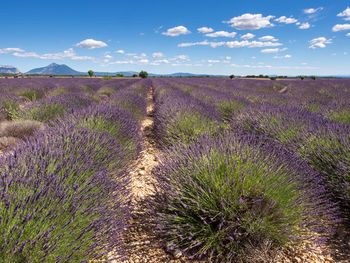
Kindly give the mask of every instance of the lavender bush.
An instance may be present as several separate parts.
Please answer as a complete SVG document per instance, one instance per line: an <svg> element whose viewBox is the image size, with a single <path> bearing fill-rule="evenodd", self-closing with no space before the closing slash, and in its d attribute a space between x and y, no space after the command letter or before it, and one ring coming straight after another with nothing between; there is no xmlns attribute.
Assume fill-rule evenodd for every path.
<svg viewBox="0 0 350 263"><path fill-rule="evenodd" d="M58 117L62 117L66 111L71 112L75 109L83 108L94 104L94 101L90 98L86 96L82 95L78 93L65 93L52 97L47 97L39 101L34 103L28 104L18 111L15 117L17 119L26 119L35 120L43 122L53 121Z"/></svg>
<svg viewBox="0 0 350 263"><path fill-rule="evenodd" d="M252 132L256 134L264 134L276 141L283 144L289 150L298 154L320 173L329 192L340 205L344 214L344 219L348 219L350 208L350 169L349 165L350 155L350 126L336 122L324 119L320 115L311 113L304 110L292 107L272 107L268 105L251 107L249 110L242 112L233 119L231 123L233 130L241 129Z"/></svg>
<svg viewBox="0 0 350 263"><path fill-rule="evenodd" d="M312 237L314 232L328 233L335 211L334 206L329 201L325 191L320 185L320 180L316 173L304 162L299 160L296 156L287 152L279 145L254 136L226 133L215 138L208 136L201 137L198 142L189 145L179 144L167 151L164 159L154 173L158 181L159 192L151 206L155 207L153 214L160 234L171 247L180 249L191 258L207 258L215 262L233 262L244 261L252 250L256 250L266 241L273 243L273 248L277 248Z"/></svg>
<svg viewBox="0 0 350 263"><path fill-rule="evenodd" d="M219 116L214 109L203 103L179 91L171 90L159 95L156 101L155 108L155 131L162 144L168 146L181 141L188 143L193 140L195 140L200 135L206 133L217 134L221 121Z"/></svg>
<svg viewBox="0 0 350 263"><path fill-rule="evenodd" d="M125 185L128 181L124 170L119 168L117 164L125 162L124 158L129 158L123 151L122 146L117 140L108 134L63 124L52 128L48 127L46 133L40 133L26 144L21 144L12 155L0 158L0 165L1 184L0 193L1 197L0 206L1 211L0 222L1 235L0 240L0 258L5 262L81 262L88 259L103 257L109 250L121 248L120 233L125 225L125 221L128 216L127 200L128 194L125 190ZM118 172L113 172L114 179L110 175L114 167L118 167Z"/></svg>
<svg viewBox="0 0 350 263"><path fill-rule="evenodd" d="M115 105L99 104L100 105L95 105L76 111L71 114L67 114L64 120L79 127L86 127L94 131L105 132L120 142L123 147L123 151L130 154L135 158L138 156L140 149L140 133L139 135L140 126L135 116L127 110Z"/></svg>

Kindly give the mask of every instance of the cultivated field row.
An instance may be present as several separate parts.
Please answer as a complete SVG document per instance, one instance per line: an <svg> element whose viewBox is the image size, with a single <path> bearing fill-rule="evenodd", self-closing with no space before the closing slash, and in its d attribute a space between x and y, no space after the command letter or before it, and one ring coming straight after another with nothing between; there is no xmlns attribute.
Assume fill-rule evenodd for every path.
<svg viewBox="0 0 350 263"><path fill-rule="evenodd" d="M111 79L0 79L0 172L1 176L0 225L0 262L208 262L345 262L349 256L350 180L350 81L337 79L259 81L254 79L196 78Z"/></svg>

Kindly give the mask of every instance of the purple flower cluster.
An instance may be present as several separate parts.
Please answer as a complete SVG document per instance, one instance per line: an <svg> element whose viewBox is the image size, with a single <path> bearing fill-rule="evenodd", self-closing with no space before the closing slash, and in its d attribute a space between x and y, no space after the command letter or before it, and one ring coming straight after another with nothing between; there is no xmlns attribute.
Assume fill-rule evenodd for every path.
<svg viewBox="0 0 350 263"><path fill-rule="evenodd" d="M320 173L330 193L339 204L343 208L345 220L348 216L350 209L350 142L350 127L349 125L325 119L318 114L312 113L302 109L293 107L276 107L266 104L264 105L255 105L246 110L242 111L232 119L230 124L233 131L239 129L258 134L263 134L272 139L284 145L286 149L298 154Z"/></svg>
<svg viewBox="0 0 350 263"><path fill-rule="evenodd" d="M208 136L199 137L198 142L187 145L180 143L168 150L160 166L153 172L158 181L159 191L152 205L152 210L159 233L175 248L179 248L190 257L207 258L216 262L235 262L244 259L250 252L268 241L276 248L291 242L298 242L303 239L317 238L312 234L316 232L327 234L331 229L331 222L335 221L335 207L328 199L325 189L321 187L317 173L292 153L285 151L281 145L253 135L224 132L215 138Z"/></svg>
<svg viewBox="0 0 350 263"><path fill-rule="evenodd" d="M118 105L123 108L131 112L140 120L146 116L146 98L147 92L150 88L150 84L148 80L143 80L131 86L123 89L119 90L115 93L105 102L114 105Z"/></svg>
<svg viewBox="0 0 350 263"><path fill-rule="evenodd" d="M140 151L140 126L135 115L130 111L109 103L95 104L87 94L93 94L108 81L103 80L70 80L34 79L26 81L41 84L56 84L46 88L45 94L62 89L66 91L26 104L20 113L29 118L37 117L42 121L47 121L46 129L38 131L25 142L20 142L7 154L0 156L0 247L0 258L6 262L86 262L92 259L104 259L112 249L116 258L122 260L123 253L122 234L127 226L130 210L130 196L128 191L130 179L128 173L132 160L137 157ZM128 85L134 85L136 80L119 81L108 80L110 84L116 86L120 84L119 90L128 89ZM131 87L128 93L120 93L118 98L122 101L130 99ZM16 89L6 92L11 96L15 96ZM140 96L139 105L144 105L144 96ZM146 94L135 86L136 94ZM20 81L16 84L24 84L25 81ZM147 83L141 87L149 87Z"/></svg>
<svg viewBox="0 0 350 263"><path fill-rule="evenodd" d="M13 154L0 158L1 166L0 170L1 178L0 202L1 212L1 235L0 240L1 248L0 257L7 262L51 262L80 261L94 257L101 257L111 249L120 247L120 234L125 225L128 214L128 193L124 191L127 180L125 169L120 169L120 164L130 157L123 152L123 146L114 138L105 133L94 131L63 122L55 127L47 127L47 131L39 133L27 143L23 144L16 148ZM117 174L114 168L118 168Z"/></svg>
<svg viewBox="0 0 350 263"><path fill-rule="evenodd" d="M201 134L208 133L216 134L221 121L220 115L216 112L214 108L192 97L188 94L180 90L169 85L167 86L161 83L157 83L158 80L153 82L153 86L155 90L155 111L154 126L155 132L162 144L166 145L171 145L179 141L189 142L196 139L197 136Z"/></svg>
<svg viewBox="0 0 350 263"><path fill-rule="evenodd" d="M35 120L43 122L53 121L58 117L63 117L65 112L71 112L80 108L86 107L90 105L94 105L95 103L91 98L80 93L72 93L63 93L53 97L46 97L36 102L25 105L22 109L18 111L16 115L16 119L28 119Z"/></svg>

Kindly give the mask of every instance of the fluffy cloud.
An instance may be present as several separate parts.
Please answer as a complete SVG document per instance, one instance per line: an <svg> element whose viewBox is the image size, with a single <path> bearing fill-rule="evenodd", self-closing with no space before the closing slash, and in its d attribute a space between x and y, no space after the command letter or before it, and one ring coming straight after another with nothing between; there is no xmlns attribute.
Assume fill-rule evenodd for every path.
<svg viewBox="0 0 350 263"><path fill-rule="evenodd" d="M208 63L220 63L220 60L208 60Z"/></svg>
<svg viewBox="0 0 350 263"><path fill-rule="evenodd" d="M293 57L291 55L287 54L288 55L280 56L274 56L273 58L277 59L281 59L288 58L286 59Z"/></svg>
<svg viewBox="0 0 350 263"><path fill-rule="evenodd" d="M278 48L275 48L271 49L265 49L261 50L261 53L275 53L282 52L288 49L286 48L281 48L283 49Z"/></svg>
<svg viewBox="0 0 350 263"><path fill-rule="evenodd" d="M310 27L310 25L307 21L306 23L302 23L299 27L299 29L309 29Z"/></svg>
<svg viewBox="0 0 350 263"><path fill-rule="evenodd" d="M240 41L228 41L214 42L210 42L206 40L200 42L184 43L178 44L178 47L202 46L210 46L214 48L222 46L230 48L234 48L247 47L251 48L258 47L272 47L281 46L282 44L277 42L265 41L267 42L255 41L250 41L246 40Z"/></svg>
<svg viewBox="0 0 350 263"><path fill-rule="evenodd" d="M313 8L305 9L302 11L306 14L312 14L317 12L323 10L323 7L319 7L317 8Z"/></svg>
<svg viewBox="0 0 350 263"><path fill-rule="evenodd" d="M248 34L245 34L240 37L242 39L246 39L244 40L250 39L255 37L255 35L250 33L246 33Z"/></svg>
<svg viewBox="0 0 350 263"><path fill-rule="evenodd" d="M262 41L277 41L279 40L272 36L262 36L264 37L260 37L259 40Z"/></svg>
<svg viewBox="0 0 350 263"><path fill-rule="evenodd" d="M76 44L77 47L89 49L92 50L90 49L102 48L107 46L107 44L101 41L99 41L92 39L86 39Z"/></svg>
<svg viewBox="0 0 350 263"><path fill-rule="evenodd" d="M344 17L343 19L347 21L350 21L350 7L347 7L344 11L336 15L339 17Z"/></svg>
<svg viewBox="0 0 350 263"><path fill-rule="evenodd" d="M209 33L214 31L214 29L206 27L200 27L202 28L198 28L197 31L201 33Z"/></svg>
<svg viewBox="0 0 350 263"><path fill-rule="evenodd" d="M349 37L350 37L350 33L347 33L346 36Z"/></svg>
<svg viewBox="0 0 350 263"><path fill-rule="evenodd" d="M124 50L118 50L116 51L115 52L115 53L122 54L126 53L125 52Z"/></svg>
<svg viewBox="0 0 350 263"><path fill-rule="evenodd" d="M24 52L24 50L19 48L3 48L5 49L0 49L0 54L6 54L16 52Z"/></svg>
<svg viewBox="0 0 350 263"><path fill-rule="evenodd" d="M313 49L320 48L325 48L326 46L326 44L328 44L332 43L332 40L331 39L327 39L324 37L318 37L320 38L316 38L309 41L310 45L309 48Z"/></svg>
<svg viewBox="0 0 350 263"><path fill-rule="evenodd" d="M228 21L223 22L226 23L230 24L230 26L235 28L239 30L255 30L268 27L272 27L273 25L270 21L270 20L275 17L271 15L265 17L264 18L262 14L253 14L247 13L240 16L232 18Z"/></svg>
<svg viewBox="0 0 350 263"><path fill-rule="evenodd" d="M299 22L298 21L297 19L293 18L292 17L288 18L286 16L282 16L274 20L280 23L290 24L295 23Z"/></svg>
<svg viewBox="0 0 350 263"><path fill-rule="evenodd" d="M69 49L62 52L54 53L43 54L41 55L34 52L23 52L21 53L17 52L13 53L13 56L17 57L28 58L37 58L47 60L47 59L52 60L62 59L66 58L70 58L73 60L94 60L94 58L93 57L85 56L77 56L73 49L71 48L69 48Z"/></svg>
<svg viewBox="0 0 350 263"><path fill-rule="evenodd" d="M161 52L154 52L152 55L153 58L159 58L164 57L164 54Z"/></svg>
<svg viewBox="0 0 350 263"><path fill-rule="evenodd" d="M116 65L125 64L135 64L134 61L130 60L126 60L122 61L115 61L108 64L118 64Z"/></svg>
<svg viewBox="0 0 350 263"><path fill-rule="evenodd" d="M144 64L150 63L149 62L149 60L147 59L142 59L137 62Z"/></svg>
<svg viewBox="0 0 350 263"><path fill-rule="evenodd" d="M169 64L170 63L169 60L165 59L160 59L162 60L155 60L154 63L158 63L158 64L162 63Z"/></svg>
<svg viewBox="0 0 350 263"><path fill-rule="evenodd" d="M168 31L161 33L164 35L169 36L173 36L171 37L182 35L189 34L191 33L186 27L182 26L176 26L178 27L171 28L167 30Z"/></svg>
<svg viewBox="0 0 350 263"><path fill-rule="evenodd" d="M350 24L338 24L334 26L333 25L332 31L335 32L346 30L350 30Z"/></svg>
<svg viewBox="0 0 350 263"><path fill-rule="evenodd" d="M174 59L177 60L190 60L188 55L177 55L179 56L175 56Z"/></svg>
<svg viewBox="0 0 350 263"><path fill-rule="evenodd" d="M216 32L207 34L206 35L206 36L211 37L231 37L231 38L235 37L237 33L235 32L219 31Z"/></svg>

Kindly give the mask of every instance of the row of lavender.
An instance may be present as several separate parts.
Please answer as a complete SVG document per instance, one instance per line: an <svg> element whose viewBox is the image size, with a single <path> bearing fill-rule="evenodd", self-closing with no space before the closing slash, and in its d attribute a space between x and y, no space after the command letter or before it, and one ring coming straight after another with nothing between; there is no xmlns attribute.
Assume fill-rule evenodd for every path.
<svg viewBox="0 0 350 263"><path fill-rule="evenodd" d="M266 103L278 106L282 106L286 105L304 109L307 111L316 113L327 119L334 120L341 123L350 123L350 101L349 97L350 89L350 82L346 79L327 79L307 80L299 80L295 79L274 81L268 80L234 79L233 80L220 78L200 79L178 79L168 79L167 82L181 89L202 100L210 100L210 103L219 103L224 100L224 95L229 96L231 100L235 98L246 106L247 102L254 103Z"/></svg>
<svg viewBox="0 0 350 263"><path fill-rule="evenodd" d="M346 105L350 90L350 83L342 80L303 82L279 82L257 80L188 79L158 79L152 81L155 92L155 130L167 155L155 173L160 189L154 204L154 213L160 233L174 248L178 248L191 257L210 258L215 261L230 262L239 260L248 261L264 254L266 247L279 248L307 239L317 239L321 241L332 232L332 227L339 217L349 220L350 186L350 140L347 108L332 108L337 102ZM331 120L324 107L329 106L329 112L344 111L345 118ZM306 105L312 101L323 102L319 112L312 112ZM287 85L276 88L269 85Z"/></svg>
<svg viewBox="0 0 350 263"><path fill-rule="evenodd" d="M221 80L223 85L214 87L213 83L209 86L201 86L203 80L180 80L182 84L176 83L177 87L197 99L214 108L231 129L238 129L259 134L264 134L282 144L292 152L299 154L315 169L321 173L331 193L343 209L346 217L350 215L350 113L350 80L320 80L314 81L288 80L275 82L267 80L233 80L225 87L226 80ZM285 92L281 93L269 85L277 85L284 86ZM244 88L250 90L244 93L240 90L243 85L251 85ZM260 90L270 89L268 95Z"/></svg>
<svg viewBox="0 0 350 263"><path fill-rule="evenodd" d="M43 98L32 97L33 101L11 112L12 121L5 121L7 129L0 129L9 133L11 125L30 121L41 122L41 129L32 132L32 137L24 136L16 141L16 148L8 149L0 159L1 188L0 215L0 258L6 262L82 262L92 258L100 258L115 249L117 258L122 256L121 234L126 225L130 211L128 186L129 182L128 171L130 164L138 155L140 150L139 123L138 118L142 118L146 112L145 97L150 82L133 82L117 81L113 82L97 81L87 82L62 80L56 81L34 80L44 85L29 89L25 82L18 89L8 90L9 83L5 88L10 94L2 97L8 100L13 93L18 96L19 90L43 92ZM99 104L92 98L99 95ZM100 96L100 89L104 90L104 96ZM56 86L50 88L47 84Z"/></svg>

